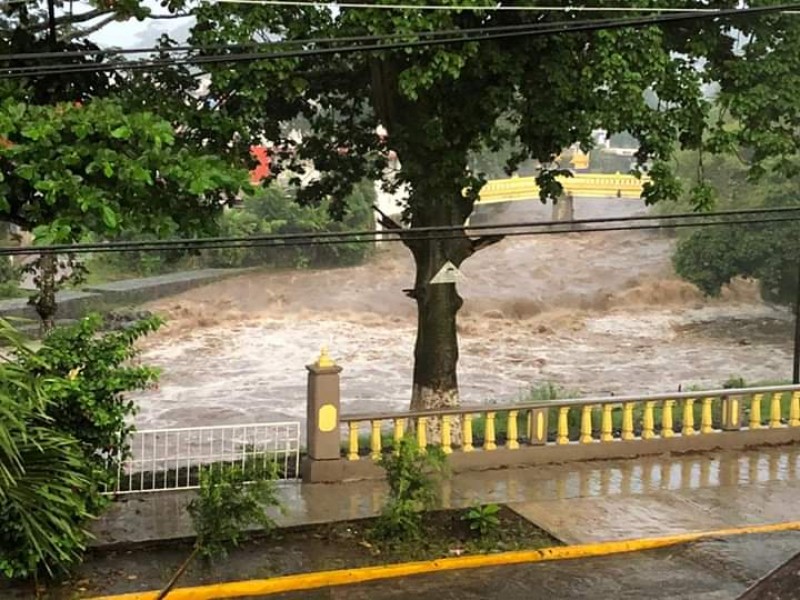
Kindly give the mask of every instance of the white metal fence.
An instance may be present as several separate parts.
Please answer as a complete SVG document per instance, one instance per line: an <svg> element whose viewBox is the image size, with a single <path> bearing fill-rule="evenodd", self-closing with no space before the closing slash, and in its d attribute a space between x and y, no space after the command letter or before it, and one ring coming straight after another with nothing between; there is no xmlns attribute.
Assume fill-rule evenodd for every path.
<svg viewBox="0 0 800 600"><path fill-rule="evenodd" d="M238 464L245 470L274 465L279 479L290 480L299 478L300 422L279 422L241 425L147 430L135 431L130 438L131 457L120 464L115 488L109 494L126 494L199 488L199 474L202 467L215 464Z"/></svg>

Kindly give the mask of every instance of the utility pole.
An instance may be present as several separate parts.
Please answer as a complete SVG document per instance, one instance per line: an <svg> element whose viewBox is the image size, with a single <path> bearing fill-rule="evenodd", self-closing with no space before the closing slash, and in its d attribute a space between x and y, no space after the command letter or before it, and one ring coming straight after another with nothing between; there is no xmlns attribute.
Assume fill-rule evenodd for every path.
<svg viewBox="0 0 800 600"><path fill-rule="evenodd" d="M798 262L796 292L795 305L794 309L795 323L794 349L793 356L793 376L792 380L794 385L800 383L800 262Z"/></svg>

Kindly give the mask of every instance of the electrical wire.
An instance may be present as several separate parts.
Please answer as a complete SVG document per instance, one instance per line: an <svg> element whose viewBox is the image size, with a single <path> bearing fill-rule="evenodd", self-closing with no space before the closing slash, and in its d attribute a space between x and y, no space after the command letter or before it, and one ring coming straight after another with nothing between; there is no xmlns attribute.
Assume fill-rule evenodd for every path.
<svg viewBox="0 0 800 600"><path fill-rule="evenodd" d="M342 9L359 9L443 11L458 12L532 12L587 13L598 12L619 13L623 12L634 13L651 13L656 14L682 12L688 12L701 14L717 12L722 9L708 8L651 7L597 6L537 6L533 5L519 6L510 6L499 4L488 6L462 5L437 5L425 4L421 5L397 3L335 2L321 2L298 0L211 0L211 3L298 7L336 7ZM800 14L798 11L785 11L790 14Z"/></svg>
<svg viewBox="0 0 800 600"><path fill-rule="evenodd" d="M311 233L308 240L296 240L279 243L256 242L248 243L223 243L206 245L201 247L189 244L168 249L174 251L190 251L251 248L279 248L311 246L320 246L385 242L417 242L462 239L461 235L413 236L401 236L383 239L347 238L315 240ZM680 223L622 226L608 226L574 230L569 223L562 223L562 228L545 229L538 231L512 231L499 234L503 237L512 237L563 234L579 234L601 232L616 232L713 227L732 225L745 226L773 223L799 222L800 217L795 218L765 219L746 221L737 220L700 223ZM31 248L0 249L0 256L57 254L42 247L29 247ZM111 248L98 248L89 250L78 249L57 253L71 255L77 254L116 253L130 251L129 249ZM135 250L141 252L164 252L164 247L140 247ZM380 233L392 235L392 231Z"/></svg>
<svg viewBox="0 0 800 600"><path fill-rule="evenodd" d="M390 230L377 231L373 229L332 232L270 234L243 237L239 236L195 238L177 238L160 240L101 242L79 244L82 249L115 247L133 249L142 244L150 246L156 245L166 247L191 243L206 243L279 240L306 239L311 235L318 238L349 236L361 237L380 234ZM799 207L775 207L755 209L737 209L702 213L694 212L676 213L658 216L646 215L635 215L623 217L598 217L571 221L573 225L581 226L597 224L634 222L655 220L700 219L708 219L718 217L745 217L780 214L792 214L800 211ZM466 231L479 232L486 230L500 230L516 228L549 227L563 224L562 221L551 220L500 224L432 226L408 228L401 231L411 234L462 233ZM51 251L66 251L77 246L74 243L48 246Z"/></svg>
<svg viewBox="0 0 800 600"><path fill-rule="evenodd" d="M77 58L89 56L104 56L109 55L179 53L220 51L251 48L263 48L275 46L339 43L363 43L415 37L422 38L453 35L486 33L521 30L535 30L559 24L577 23L578 21L550 21L544 22L485 27L409 32L399 32L391 34L313 38L278 40L271 42L254 42L250 43L206 45L201 46L191 45L168 47L90 49L77 51L57 52L53 51L0 55L0 59L9 61L60 58ZM618 19L599 19L590 21L599 24L616 21Z"/></svg>
<svg viewBox="0 0 800 600"><path fill-rule="evenodd" d="M334 7L344 9L414 10L466 12L556 12L563 13L576 12L591 13L595 12L624 13L650 13L657 14L677 12L710 13L721 9L709 8L652 7L610 6L560 6L554 5L532 6L509 6L498 3L488 6L464 5L447 5L388 3L346 2L331 1L327 2L296 0L209 0L210 4L218 3L297 7ZM0 9L19 4L27 4L31 0L5 0L0 3ZM800 14L794 11L786 11L792 14ZM190 15L175 18L190 18Z"/></svg>
<svg viewBox="0 0 800 600"><path fill-rule="evenodd" d="M536 37L548 35L646 26L691 20L773 13L792 8L800 7L797 3L769 6L720 10L715 13L691 14L679 13L662 16L625 19L600 23L589 21L565 23L555 27L497 33L487 33L429 40L420 40L370 45L357 45L265 53L247 53L197 57L190 59L168 59L156 61L131 61L107 64L75 65L70 63L59 65L42 65L41 69L34 72L14 73L12 69L2 69L0 79L59 74L125 70L156 69L182 64L200 64L294 58L362 52L374 52L436 46L521 37Z"/></svg>
<svg viewBox="0 0 800 600"><path fill-rule="evenodd" d="M567 222L553 221L472 226L458 226L415 228L399 230L377 230L283 234L262 236L118 242L17 247L0 247L0 256L36 255L45 254L74 254L140 251L145 252L188 250L207 250L233 248L279 248L299 246L333 245L356 243L373 243L377 241L409 242L460 239L474 232L481 232L482 236L510 237L577 233L677 229L689 227L697 227L795 222L800 221L800 214L790 217L780 216L780 212L800 212L799 208L764 209L748 212L752 214L778 213L777 217L744 220L730 217L746 216L748 211L721 211L717 213L688 213L672 215L607 218L576 220ZM710 221L710 217L725 216L728 220ZM687 222L668 222L679 218L692 219ZM635 221L661 221L650 224ZM630 225L616 225L620 223L634 222ZM393 236L385 240L381 236ZM601 225L591 227L585 225Z"/></svg>

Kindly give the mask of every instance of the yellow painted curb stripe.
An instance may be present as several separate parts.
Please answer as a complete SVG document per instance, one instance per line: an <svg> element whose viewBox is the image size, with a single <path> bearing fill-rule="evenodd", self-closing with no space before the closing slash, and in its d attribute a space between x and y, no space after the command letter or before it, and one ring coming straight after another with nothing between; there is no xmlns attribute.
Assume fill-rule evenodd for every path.
<svg viewBox="0 0 800 600"><path fill-rule="evenodd" d="M344 585L423 574L474 568L594 557L656 549L709 538L748 534L770 533L795 530L800 530L800 521L724 529L659 537L575 545L483 555L478 555L360 568L298 574L263 580L249 580L175 589L168 596L168 600L215 600L272 594ZM91 600L155 600L159 591L150 591L98 597Z"/></svg>

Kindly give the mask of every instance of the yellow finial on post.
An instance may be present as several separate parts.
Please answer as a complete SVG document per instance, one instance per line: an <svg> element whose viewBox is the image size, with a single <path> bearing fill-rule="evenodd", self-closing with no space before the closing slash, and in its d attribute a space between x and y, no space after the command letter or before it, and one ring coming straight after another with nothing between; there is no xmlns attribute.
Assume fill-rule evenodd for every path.
<svg viewBox="0 0 800 600"><path fill-rule="evenodd" d="M319 357L317 361L316 366L322 368L328 368L336 366L335 362L331 358L329 355L327 346L322 346Z"/></svg>

